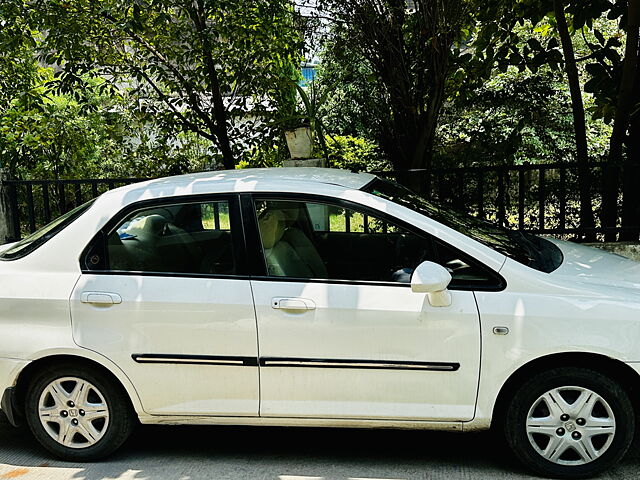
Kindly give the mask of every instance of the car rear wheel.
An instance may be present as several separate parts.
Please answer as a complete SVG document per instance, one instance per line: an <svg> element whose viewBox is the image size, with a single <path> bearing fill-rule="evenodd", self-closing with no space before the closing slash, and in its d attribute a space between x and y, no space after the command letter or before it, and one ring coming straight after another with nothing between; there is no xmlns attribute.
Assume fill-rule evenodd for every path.
<svg viewBox="0 0 640 480"><path fill-rule="evenodd" d="M86 367L70 365L49 368L39 373L32 381L27 392L25 409L27 422L36 439L48 450L59 458L75 461L90 461L105 457L117 449L128 437L134 427L134 418L127 399L121 388L107 375Z"/></svg>
<svg viewBox="0 0 640 480"><path fill-rule="evenodd" d="M586 369L572 368L552 369L538 374L522 385L512 398L504 418L504 432L508 443L515 454L525 465L545 476L569 478L584 478L596 475L606 470L622 458L631 444L635 428L634 412L628 396L619 384L598 372Z"/></svg>

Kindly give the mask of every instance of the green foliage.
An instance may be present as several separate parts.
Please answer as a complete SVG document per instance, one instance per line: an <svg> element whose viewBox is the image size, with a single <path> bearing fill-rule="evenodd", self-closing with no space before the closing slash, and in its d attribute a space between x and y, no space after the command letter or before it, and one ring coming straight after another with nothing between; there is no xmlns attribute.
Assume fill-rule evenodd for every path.
<svg viewBox="0 0 640 480"><path fill-rule="evenodd" d="M351 50L347 31L335 29L322 50L322 59L318 71L318 82L323 88L333 85L333 89L321 111L322 117L329 131L339 135L362 137L369 139L382 138L385 134L387 122L391 115L385 91L376 78L369 64Z"/></svg>
<svg viewBox="0 0 640 480"><path fill-rule="evenodd" d="M403 169L429 167L438 115L444 101L447 82L456 65L467 60L462 47L474 23L474 7L479 6L472 0L447 0L436 2L428 0L415 0L415 9L408 10L406 2L323 0L321 4L336 21L332 25L328 43L323 55L323 64L328 64L321 77L322 81L339 82L343 84L337 93L346 100L352 92L356 100L349 102L348 122L332 115L343 132L356 133L356 129L375 140L396 168Z"/></svg>
<svg viewBox="0 0 640 480"><path fill-rule="evenodd" d="M362 138L351 136L336 136L326 140L328 148L328 158L330 166L334 168L339 168L357 172L364 171L376 171L391 170L391 165L383 156L378 146L373 142Z"/></svg>
<svg viewBox="0 0 640 480"><path fill-rule="evenodd" d="M526 69L535 72L544 66L558 71L564 69L564 59L557 36L556 23L552 0L520 0L516 1L500 0L491 3L491 7L480 11L480 22L477 35L473 45L475 51L473 69L483 79L491 78L495 68L503 72L512 65L522 71ZM613 121L622 70L622 41L626 26L626 1L592 0L568 0L563 3L570 22L569 26L580 72L582 76L584 93L593 95L593 101L588 109L595 119L604 119L608 124Z"/></svg>
<svg viewBox="0 0 640 480"><path fill-rule="evenodd" d="M509 67L505 73L495 73L492 78L481 86L455 99L445 108L439 129L439 144L436 155L436 163L441 166L451 167L456 166L518 164L526 162L541 163L572 160L575 156L575 144L568 88L560 72L546 68L538 69L535 74L527 70L521 72L515 67ZM600 121L592 120L588 125L587 131L591 158L599 158L605 154L610 128Z"/></svg>
<svg viewBox="0 0 640 480"><path fill-rule="evenodd" d="M289 158L289 153L285 142L281 140L279 142L269 143L262 145L258 147L254 147L251 151L246 153L245 157L239 162L236 168L254 168L277 167L282 166L284 160Z"/></svg>
<svg viewBox="0 0 640 480"><path fill-rule="evenodd" d="M251 134L256 124L291 100L292 66L297 65L301 39L295 29L293 9L288 0L263 0L252 2L237 0L219 0L215 2L200 0L117 0L61 2L57 0L45 0L37 3L25 3L19 16L28 19L31 30L48 32L36 41L44 61L60 67L52 84L57 94L69 94L82 101L81 85L87 76L101 79L100 92L129 99L128 111L154 122L166 135L189 131L209 141L220 153L227 166L257 139ZM1 7L14 0L0 0Z"/></svg>
<svg viewBox="0 0 640 480"><path fill-rule="evenodd" d="M166 135L128 111L124 102L101 94L99 86L95 81L87 81L83 88L83 101L79 102L69 95L41 95L39 102L25 102L23 98L17 98L0 113L0 156L14 176L27 179L151 176L175 174L194 169L202 169L215 162L207 144L190 132ZM43 79L50 78L52 72L42 68ZM36 87L33 92L41 92L44 88Z"/></svg>

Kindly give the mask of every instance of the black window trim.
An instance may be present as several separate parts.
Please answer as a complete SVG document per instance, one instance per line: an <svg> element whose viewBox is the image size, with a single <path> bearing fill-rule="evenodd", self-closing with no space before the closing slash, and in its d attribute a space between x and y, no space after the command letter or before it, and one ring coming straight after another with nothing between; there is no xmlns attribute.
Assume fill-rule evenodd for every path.
<svg viewBox="0 0 640 480"><path fill-rule="evenodd" d="M357 285L376 286L390 286L404 288L411 288L409 283L355 280L329 279L315 279L271 276L267 274L266 263L259 231L255 202L262 200L292 200L327 203L344 208L352 209L397 225L411 233L432 242L437 256L439 243L452 250L471 265L483 270L494 282L490 285L477 285L460 283L456 285L450 285L448 289L454 291L503 291L506 287L506 282L503 276L483 263L444 241L414 226L403 220L367 206L345 199L316 194L286 192L254 192L241 194L240 199L243 218L242 224L245 235L246 249L250 268L249 272L251 280L265 281Z"/></svg>
<svg viewBox="0 0 640 480"><path fill-rule="evenodd" d="M117 212L92 238L81 252L79 261L82 274L105 275L124 275L162 277L222 279L249 280L249 276L245 242L240 207L239 194L230 192L198 194L172 196L143 200L127 205ZM234 258L237 273L232 275L212 273L208 274L196 273L174 272L135 271L123 270L94 270L86 267L86 258L90 250L96 242L103 242L102 249L105 255L105 260L108 266L108 250L106 246L106 240L108 236L127 216L136 211L157 206L167 206L179 204L216 202L217 201L227 201L229 205L231 238L233 243Z"/></svg>

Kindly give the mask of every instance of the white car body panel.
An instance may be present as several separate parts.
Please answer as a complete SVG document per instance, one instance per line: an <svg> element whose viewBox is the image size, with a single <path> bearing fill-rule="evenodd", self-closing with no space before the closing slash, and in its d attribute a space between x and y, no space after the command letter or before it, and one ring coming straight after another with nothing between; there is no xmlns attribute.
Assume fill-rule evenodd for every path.
<svg viewBox="0 0 640 480"><path fill-rule="evenodd" d="M480 356L480 334L478 312L472 292L452 291L453 304L447 308L432 307L424 294L413 293L410 288L401 286L377 286L269 281L252 281L259 327L260 356L266 358L300 358L357 360L455 363L460 365L455 371L419 370L385 370L370 368L327 368L272 366L261 370L261 415L280 417L289 415L305 417L436 420L470 420L474 414ZM272 308L272 299L278 297L305 298L315 303L315 309L299 312Z"/></svg>
<svg viewBox="0 0 640 480"><path fill-rule="evenodd" d="M213 172L152 181L117 189L100 196L88 211L38 249L20 260L0 262L0 389L14 384L21 369L31 362L52 355L74 355L95 361L111 371L125 387L142 423L228 423L233 424L379 426L415 428L481 429L489 427L497 394L511 375L521 366L551 354L571 352L593 353L625 362L640 373L640 264L599 250L559 243L566 260L558 270L548 275L522 265L452 229L401 206L358 190L374 176L313 169L268 169L259 171ZM179 279L159 283L159 277L128 277L82 274L78 257L95 233L125 206L147 199L226 192L291 192L344 199L385 212L449 243L505 277L507 288L499 292L452 292L452 307L425 307L426 294L416 294L403 287L337 287L321 284L297 285L293 283L252 281L258 319L257 330L248 280L210 280L221 285L220 297L207 297L209 280ZM136 353L178 353L188 344L190 354L218 352L236 356L297 356L304 350L305 356L328 355L335 358L355 358L356 354L387 360L459 362L462 368L457 372L426 372L426 390L413 372L370 370L358 378L349 371L327 375L303 367L290 374L275 366L262 372L264 402L258 418L258 367L179 365L159 373L148 365L140 370L130 356ZM317 311L297 317L269 310L272 297L315 297ZM111 291L116 287L122 293L124 308L102 309L78 302L83 291ZM226 315L223 321L214 320L213 305L223 297ZM227 382L231 392L203 379L198 370L205 370L207 377ZM385 318L395 313L404 331L394 332ZM138 307L145 304L155 312L155 325ZM363 338L352 338L358 324L370 328ZM166 378L177 378L181 386L173 391L167 387ZM509 328L507 336L492 333L496 325ZM290 332L299 343L284 343L283 332ZM197 314L176 318L176 311L184 309ZM229 334L229 342L219 339L215 332ZM178 390L190 386L190 398ZM176 320L188 327L175 331ZM352 290L354 301L341 296ZM353 307L363 307L354 320ZM375 389L380 380L385 390ZM336 333L339 323L347 326Z"/></svg>
<svg viewBox="0 0 640 480"><path fill-rule="evenodd" d="M101 353L120 367L136 386L142 400L145 412L162 415L195 414L249 416L257 416L259 405L258 366L242 366L165 363L138 363L131 356L138 354L212 355L247 357L257 358L256 324L249 281L207 278L161 277L125 275L89 275L83 274L71 297L74 339L79 346ZM115 292L122 297L122 304L106 306L81 303L83 292Z"/></svg>

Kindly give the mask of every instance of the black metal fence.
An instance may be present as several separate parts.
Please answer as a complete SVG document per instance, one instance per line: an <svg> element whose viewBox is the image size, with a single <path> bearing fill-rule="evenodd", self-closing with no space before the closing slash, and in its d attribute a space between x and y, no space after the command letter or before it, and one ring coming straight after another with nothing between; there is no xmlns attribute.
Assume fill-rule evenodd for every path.
<svg viewBox="0 0 640 480"><path fill-rule="evenodd" d="M587 230L580 223L580 209L577 165L570 163L555 163L551 164L527 164L515 166L495 166L391 172L379 172L381 176L392 177L438 202L452 206L509 228L519 229L539 234L551 234L580 240L588 233L595 234L601 239L604 232L619 232L623 230L619 223L614 227L604 228L599 221L602 199L602 188L604 164L594 164L589 166L590 195L596 223L595 228ZM15 236L22 236L35 230L60 215L110 189L143 180L135 178L112 179L58 180L35 181L5 180L0 186L8 191Z"/></svg>
<svg viewBox="0 0 640 480"><path fill-rule="evenodd" d="M393 178L437 202L449 205L511 229L518 229L537 234L547 234L577 240L595 236L598 240L604 239L604 233L619 233L626 229L637 229L637 227L621 227L619 217L615 226L603 227L600 221L604 175L613 174L618 178L620 187L625 170L621 167L611 167L603 163L592 164L587 167L590 199L596 227L586 228L580 221L579 174L577 165L572 163L551 163L547 164L527 164L511 166L485 166L473 167L395 172L380 172L379 175ZM619 212L622 199L619 191L616 198Z"/></svg>
<svg viewBox="0 0 640 480"><path fill-rule="evenodd" d="M16 240L32 232L61 215L109 190L143 180L136 178L119 178L115 179L46 180L2 180L0 187L6 190L9 204L11 224L9 229L12 233L10 240Z"/></svg>

